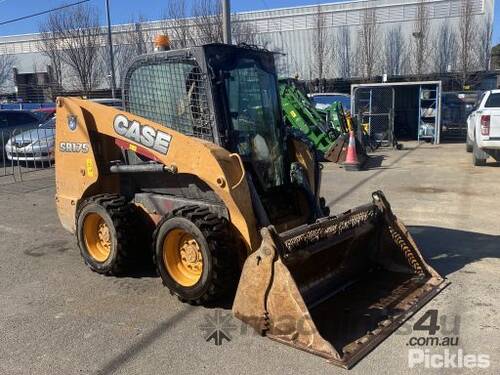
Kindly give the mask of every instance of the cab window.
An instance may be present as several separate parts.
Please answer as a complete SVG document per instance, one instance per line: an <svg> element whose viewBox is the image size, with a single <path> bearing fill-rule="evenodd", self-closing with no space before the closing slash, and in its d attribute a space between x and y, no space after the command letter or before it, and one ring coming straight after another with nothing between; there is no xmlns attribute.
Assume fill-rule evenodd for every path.
<svg viewBox="0 0 500 375"><path fill-rule="evenodd" d="M500 93L491 93L488 98L485 104L485 108L499 108L500 106Z"/></svg>

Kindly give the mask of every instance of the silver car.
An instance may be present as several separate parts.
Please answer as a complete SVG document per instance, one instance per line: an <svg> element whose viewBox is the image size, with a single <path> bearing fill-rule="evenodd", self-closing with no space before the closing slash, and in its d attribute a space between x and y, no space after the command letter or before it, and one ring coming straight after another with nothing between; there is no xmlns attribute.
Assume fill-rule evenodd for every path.
<svg viewBox="0 0 500 375"><path fill-rule="evenodd" d="M9 139L5 146L5 151L8 159L13 161L34 162L49 162L54 160L55 130L55 116L44 123L37 127L15 135Z"/></svg>

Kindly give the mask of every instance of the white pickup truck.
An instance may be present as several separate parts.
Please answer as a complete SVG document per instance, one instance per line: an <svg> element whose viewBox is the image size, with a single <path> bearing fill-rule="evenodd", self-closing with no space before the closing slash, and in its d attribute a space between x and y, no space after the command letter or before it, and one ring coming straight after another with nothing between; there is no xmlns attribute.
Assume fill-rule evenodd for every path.
<svg viewBox="0 0 500 375"><path fill-rule="evenodd" d="M473 164L476 166L484 166L489 156L493 157L496 161L500 161L500 90L491 90L483 93L480 97L473 111L469 116L467 120L468 129L467 134L466 148L468 152L472 152L473 158Z"/></svg>

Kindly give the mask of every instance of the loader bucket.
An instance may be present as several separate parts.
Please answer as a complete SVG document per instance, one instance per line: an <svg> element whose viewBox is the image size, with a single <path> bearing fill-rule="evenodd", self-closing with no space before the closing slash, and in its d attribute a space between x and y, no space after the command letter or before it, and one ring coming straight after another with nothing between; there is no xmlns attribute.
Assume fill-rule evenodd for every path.
<svg viewBox="0 0 500 375"><path fill-rule="evenodd" d="M347 368L351 367L390 334L445 286L444 279L425 262L406 228L393 214L382 192L374 192L373 203L353 209L339 216L322 219L314 224L301 227L279 234L271 227L261 229L262 243L259 249L248 257L244 265L233 307L234 315L251 326L260 333L278 341L323 357L335 364Z"/></svg>

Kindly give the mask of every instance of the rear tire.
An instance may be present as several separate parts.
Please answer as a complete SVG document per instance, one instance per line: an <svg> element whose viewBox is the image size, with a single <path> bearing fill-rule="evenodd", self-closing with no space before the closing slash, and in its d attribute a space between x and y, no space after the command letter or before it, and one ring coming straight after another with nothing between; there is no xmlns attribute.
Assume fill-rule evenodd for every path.
<svg viewBox="0 0 500 375"><path fill-rule="evenodd" d="M485 166L488 155L483 151L479 149L476 142L474 140L473 146L473 150L472 154L473 164L475 166Z"/></svg>
<svg viewBox="0 0 500 375"><path fill-rule="evenodd" d="M133 237L134 229L131 224L132 210L131 206L124 197L114 194L102 194L90 198L83 202L77 212L77 239L81 254L86 264L95 272L110 275L120 275L128 268L133 250L134 241Z"/></svg>
<svg viewBox="0 0 500 375"><path fill-rule="evenodd" d="M204 207L194 205L184 207L174 211L166 216L159 222L153 235L154 262L165 286L183 302L200 305L215 301L234 293L239 274L237 259L237 252L230 235L228 222Z"/></svg>

